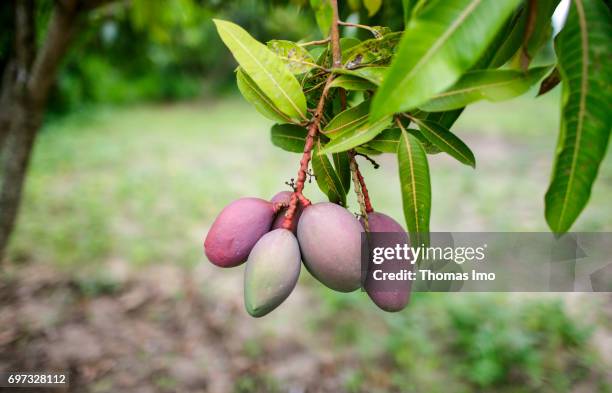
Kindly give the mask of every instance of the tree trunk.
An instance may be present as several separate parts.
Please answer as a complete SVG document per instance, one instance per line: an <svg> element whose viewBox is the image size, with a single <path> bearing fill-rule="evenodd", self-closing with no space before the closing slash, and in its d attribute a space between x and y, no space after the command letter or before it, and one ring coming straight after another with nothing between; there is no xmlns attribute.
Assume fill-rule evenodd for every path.
<svg viewBox="0 0 612 393"><path fill-rule="evenodd" d="M9 238L13 230L20 204L25 177L37 132L41 125L48 95L57 73L60 62L67 50L71 38L76 28L78 9L78 0L56 1L48 26L45 41L37 51L35 37L34 0L15 0L15 41L14 56L5 68L0 95L0 165L0 263L3 258Z"/></svg>
<svg viewBox="0 0 612 393"><path fill-rule="evenodd" d="M0 257L2 256L14 227L21 199L24 182L34 141L42 120L42 108L30 108L26 102L19 102L12 106L11 117L11 125L4 141L1 164L0 213Z"/></svg>

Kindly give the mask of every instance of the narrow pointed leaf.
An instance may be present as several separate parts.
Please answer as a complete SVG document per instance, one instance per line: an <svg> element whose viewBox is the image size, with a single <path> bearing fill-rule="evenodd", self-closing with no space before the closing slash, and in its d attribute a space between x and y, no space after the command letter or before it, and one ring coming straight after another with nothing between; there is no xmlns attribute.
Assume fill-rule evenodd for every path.
<svg viewBox="0 0 612 393"><path fill-rule="evenodd" d="M299 75L308 72L313 68L317 67L316 61L308 51L303 47L291 41L279 40L272 40L267 43L268 48L283 60L292 74Z"/></svg>
<svg viewBox="0 0 612 393"><path fill-rule="evenodd" d="M315 18L321 32L324 37L329 36L333 15L333 11L330 2L327 0L310 0L310 4L315 14Z"/></svg>
<svg viewBox="0 0 612 393"><path fill-rule="evenodd" d="M526 26L529 18L529 8L526 3L517 15L510 31L508 31L503 40L498 44L494 54L489 63L492 67L497 68L504 64L514 56L525 42L528 52L533 57L549 36L551 32L551 22L552 14L560 0L539 0L535 2L536 8L536 17L534 21L534 28L529 38L525 41Z"/></svg>
<svg viewBox="0 0 612 393"><path fill-rule="evenodd" d="M418 107L436 94L451 86L476 63L504 23L521 0L443 0L429 3L411 20L404 33L391 67L373 100L371 117L370 121L374 122L386 116Z"/></svg>
<svg viewBox="0 0 612 393"><path fill-rule="evenodd" d="M347 109L337 115L323 128L322 132L331 139L333 139L344 132L353 130L366 123L369 112L370 102L368 101L364 101L358 105Z"/></svg>
<svg viewBox="0 0 612 393"><path fill-rule="evenodd" d="M343 61L345 65L345 68L352 69L360 67L366 64L375 62L378 64L387 62L393 55L396 47L400 41L402 33L400 32L393 32L386 34L381 38L375 38L363 41L359 44L354 46L347 51L345 55L343 52Z"/></svg>
<svg viewBox="0 0 612 393"><path fill-rule="evenodd" d="M339 203L344 206L346 205L346 198L347 192L343 186L342 182L328 158L326 154L321 154L321 145L320 140L317 140L313 149L312 162L312 167L315 175L316 181L321 191L327 195L330 202Z"/></svg>
<svg viewBox="0 0 612 393"><path fill-rule="evenodd" d="M455 158L462 163L470 166L475 167L475 159L473 154L469 147L455 135L437 123L430 121L414 118L413 121L418 125L420 130L424 137L428 139L431 143L443 151Z"/></svg>
<svg viewBox="0 0 612 393"><path fill-rule="evenodd" d="M432 155L441 153L443 151L435 145L428 139L424 136L422 132L418 129L409 128L407 131L418 139L424 149L426 153Z"/></svg>
<svg viewBox="0 0 612 393"><path fill-rule="evenodd" d="M396 153L401 137L402 131L398 128L393 128L385 130L367 144L367 146L381 152L392 153ZM426 138L423 135L419 130L410 128L406 130L418 139L427 154L437 154L442 151L434 145Z"/></svg>
<svg viewBox="0 0 612 393"><path fill-rule="evenodd" d="M404 26L407 26L412 16L412 12L418 0L402 0L402 4L404 20Z"/></svg>
<svg viewBox="0 0 612 393"><path fill-rule="evenodd" d="M392 153L396 153L398 149L398 145L401 137L401 130L398 128L392 128L383 131L368 143L368 147L378 150L382 152Z"/></svg>
<svg viewBox="0 0 612 393"><path fill-rule="evenodd" d="M521 20L526 1L524 4L519 6L506 21L498 31L495 37L490 43L472 69L477 69L498 68L501 64L493 66L492 63L494 58L498 55L500 48L509 40L509 36L513 33L516 26ZM509 53L502 64L506 62L516 51L520 45L520 38L517 44L514 48L513 52ZM524 24L523 26L523 32L524 30Z"/></svg>
<svg viewBox="0 0 612 393"><path fill-rule="evenodd" d="M348 75L342 75L334 79L330 86L331 87L335 87L342 88L346 90L355 91L359 91L372 90L376 89L376 85L366 80L359 77Z"/></svg>
<svg viewBox="0 0 612 393"><path fill-rule="evenodd" d="M390 67L371 66L373 67L365 67L354 69L345 69L333 70L339 73L343 74L356 76L367 80L377 86L381 84L383 80L385 74Z"/></svg>
<svg viewBox="0 0 612 393"><path fill-rule="evenodd" d="M563 101L561 127L551 183L545 197L545 215L550 228L557 233L567 232L585 206L590 196L591 189L608 144L612 126L612 117L609 110L612 99L612 76L610 72L612 68L610 44L612 40L612 16L610 10L602 0L573 0L565 26L561 33L557 36L555 49L557 54L559 71L563 82Z"/></svg>
<svg viewBox="0 0 612 393"><path fill-rule="evenodd" d="M343 188L347 194L350 189L351 179L350 164L350 160L349 156L347 152L343 152L339 153L333 153L332 156L334 164L335 169L341 181Z"/></svg>
<svg viewBox="0 0 612 393"><path fill-rule="evenodd" d="M439 124L445 128L450 130L453 125L463 112L464 108L441 112L432 112L427 114L426 119L435 122Z"/></svg>
<svg viewBox="0 0 612 393"><path fill-rule="evenodd" d="M306 99L297 80L286 67L284 62L264 45L256 40L247 32L239 26L230 22L214 19L218 32L223 41L230 50L243 70L247 74L272 102L275 106L294 120L306 120Z"/></svg>
<svg viewBox="0 0 612 393"><path fill-rule="evenodd" d="M373 16L378 12L382 5L382 0L363 0L364 5L365 7L368 11L368 16Z"/></svg>
<svg viewBox="0 0 612 393"><path fill-rule="evenodd" d="M301 153L304 151L305 142L307 134L307 130L303 127L291 124L275 124L271 129L271 140L274 145L282 149L290 152Z"/></svg>
<svg viewBox="0 0 612 393"><path fill-rule="evenodd" d="M530 70L526 73L514 70L485 70L471 71L465 74L455 85L443 92L433 96L431 100L418 107L423 110L432 112L445 111L462 108L473 102L480 100L486 100L495 102L510 99L525 93L530 87L540 81L551 67L537 67Z"/></svg>
<svg viewBox="0 0 612 393"><path fill-rule="evenodd" d="M399 175L402 197L403 207L406 223L412 244L417 246L423 243L427 243L431 210L431 188L428 163L426 154L417 138L407 132L402 132L397 153L398 159Z"/></svg>
<svg viewBox="0 0 612 393"><path fill-rule="evenodd" d="M382 154L383 152L374 149L369 147L366 145L361 145L363 146L356 147L354 150L358 153L370 156L376 156Z"/></svg>
<svg viewBox="0 0 612 393"><path fill-rule="evenodd" d="M528 65L538 52L550 38L553 30L552 25L552 15L559 4L561 0L539 0L534 2L535 7L532 12L535 12L535 17L533 18L531 27L527 28L523 36L523 40L519 60L520 64L524 65ZM528 23L530 18L529 15L529 7L527 7Z"/></svg>
<svg viewBox="0 0 612 393"><path fill-rule="evenodd" d="M334 136L330 142L324 147L323 151L326 153L332 153L345 151L354 148L371 140L388 127L392 120L392 116L389 116L369 125L367 121L356 128L348 130Z"/></svg>
<svg viewBox="0 0 612 393"><path fill-rule="evenodd" d="M239 67L236 73L237 81L237 85L239 90L245 99L255 107L257 111L267 118L275 121L279 123L288 123L292 122L290 117L280 111L272 102L257 86L248 75L246 75Z"/></svg>

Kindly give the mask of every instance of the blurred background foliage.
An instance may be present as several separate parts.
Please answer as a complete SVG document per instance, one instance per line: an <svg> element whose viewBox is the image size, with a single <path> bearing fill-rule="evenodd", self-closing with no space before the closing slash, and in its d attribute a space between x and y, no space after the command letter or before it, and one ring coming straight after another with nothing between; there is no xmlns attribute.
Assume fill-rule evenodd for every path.
<svg viewBox="0 0 612 393"><path fill-rule="evenodd" d="M233 71L235 67L231 54L227 51L218 37L212 21L213 17L231 20L247 29L253 36L264 42L273 38L297 41L321 38L313 14L307 0L278 0L268 1L246 0L133 0L116 2L88 14L65 60L50 100L49 111L51 115L59 115L93 104L123 104L146 101L167 101L188 99L225 90L230 85L234 84ZM371 19L359 1L350 1L342 9L343 17L368 21L374 25L384 23L396 30L402 28L402 1L385 1L382 9ZM44 0L37 3L37 16L40 38L51 11L53 0ZM13 37L3 34L0 38L0 61L5 57ZM12 15L0 7L0 24L12 23ZM367 31L353 31L353 35L368 35Z"/></svg>

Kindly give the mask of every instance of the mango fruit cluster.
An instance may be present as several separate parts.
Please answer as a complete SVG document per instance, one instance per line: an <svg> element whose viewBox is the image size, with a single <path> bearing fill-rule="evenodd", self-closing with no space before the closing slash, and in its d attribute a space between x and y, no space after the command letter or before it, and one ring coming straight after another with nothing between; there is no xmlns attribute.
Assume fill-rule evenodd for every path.
<svg viewBox="0 0 612 393"><path fill-rule="evenodd" d="M292 193L286 190L277 194L270 201L249 197L239 199L226 206L215 220L204 241L205 254L211 263L226 268L238 266L246 262L244 274L244 301L247 312L254 317L264 316L276 308L291 294L297 283L303 261L305 267L316 279L331 289L341 292L352 292L362 286L361 268L361 236L364 231L364 220L358 220L344 207L328 202L316 203L303 207L299 202L290 230L282 227L287 207L275 210L275 206L288 206ZM404 308L409 301L410 287L397 291L388 291L380 287L380 283L365 280L364 288L377 307L387 311L398 311ZM370 212L368 218L370 232L399 232L404 234L406 243L408 238L401 225L387 215L376 212Z"/></svg>

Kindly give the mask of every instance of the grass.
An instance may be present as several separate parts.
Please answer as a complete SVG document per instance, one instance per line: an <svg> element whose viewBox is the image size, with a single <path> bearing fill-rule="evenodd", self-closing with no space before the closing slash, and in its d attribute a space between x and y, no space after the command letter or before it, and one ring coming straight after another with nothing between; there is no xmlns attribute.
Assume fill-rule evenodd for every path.
<svg viewBox="0 0 612 393"><path fill-rule="evenodd" d="M135 264L158 262L192 266L202 260L201 238L220 209L230 200L247 195L267 198L285 187L284 182L295 176L298 156L278 150L269 143L268 133L269 123L242 101L233 98L179 105L127 107L75 114L47 126L38 139L27 183L25 201L9 254L16 260L30 259L48 261L69 267L114 258L124 258ZM548 182L558 125L557 95L553 94L535 100L524 97L501 104L484 103L468 109L456 126L456 132L472 146L478 161L477 169L473 170L443 155L430 156L433 196L432 231L547 231L543 215L543 198ZM383 168L375 171L366 162L362 164L375 207L401 220L402 213L395 157L386 155L379 158ZM579 231L609 231L612 215L608 199L612 189L612 160L608 156L603 165L589 205L572 229ZM315 201L324 199L313 183L306 191ZM351 209L357 210L352 192Z"/></svg>
<svg viewBox="0 0 612 393"><path fill-rule="evenodd" d="M119 259L133 265L174 264L190 268L203 262L202 239L218 212L230 201L242 196L272 197L295 173L299 156L275 149L268 141L269 123L237 97L227 97L218 100L176 105L148 105L80 112L46 126L37 142L18 225L10 249L11 260L48 263L69 271L101 269L80 285L88 295L112 294L115 288L102 272L106 262ZM578 381L598 376L595 356L589 346L592 329L580 319L572 317L558 300L525 301L503 295L452 297L446 294L415 294L413 304L403 313L383 316L360 292L339 295L317 285L305 273L299 284L315 294L319 306L313 306L309 328L313 335L328 335L336 347L358 351L360 364L347 372L344 387L348 392L375 391L382 374L393 387L410 387L411 391L504 391L503 386L520 386L515 392L544 391L543 384L554 387L552 391L566 391ZM534 100L524 97L499 105L484 103L467 110L454 131L472 147L479 163L475 171L441 155L431 156L433 199L432 231L547 231L543 215L543 197L547 186L558 127L558 93ZM381 170L362 163L375 208L403 221L396 162L393 156L380 156ZM590 203L572 229L579 231L609 231L612 218L609 196L612 192L612 161L609 155L602 166ZM277 384L266 375L252 375L237 382L235 391L254 391L263 383L273 392ZM245 347L248 356L259 356L265 343L254 342ZM307 186L307 195L316 201L324 199L314 183ZM157 385L170 389L174 381L159 379ZM356 211L353 192L348 203ZM226 274L241 275L239 268Z"/></svg>

